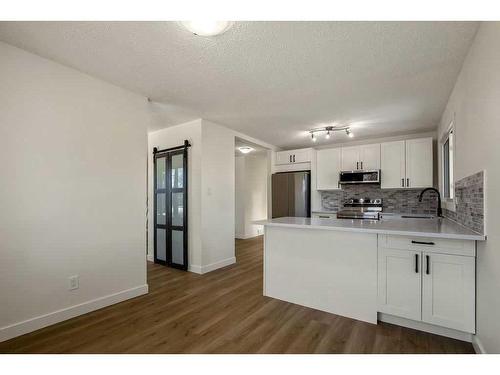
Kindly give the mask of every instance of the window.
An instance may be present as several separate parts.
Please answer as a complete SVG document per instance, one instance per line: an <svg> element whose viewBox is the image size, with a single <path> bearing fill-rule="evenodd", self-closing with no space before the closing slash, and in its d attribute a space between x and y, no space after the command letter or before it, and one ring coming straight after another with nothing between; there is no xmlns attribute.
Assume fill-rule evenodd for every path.
<svg viewBox="0 0 500 375"><path fill-rule="evenodd" d="M452 123L448 132L445 136L442 147L443 155L443 196L445 199L452 200L454 199L454 161L454 128Z"/></svg>

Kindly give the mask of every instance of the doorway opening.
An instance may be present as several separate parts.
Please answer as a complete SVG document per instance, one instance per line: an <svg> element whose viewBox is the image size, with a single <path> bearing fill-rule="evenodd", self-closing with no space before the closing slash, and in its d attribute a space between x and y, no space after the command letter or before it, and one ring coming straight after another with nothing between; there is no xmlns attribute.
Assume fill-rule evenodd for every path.
<svg viewBox="0 0 500 375"><path fill-rule="evenodd" d="M270 169L271 163L271 151L268 149L240 138L235 138L235 239L246 239L258 236L263 234L263 226L252 224L257 220L264 220L268 218L269 206Z"/></svg>

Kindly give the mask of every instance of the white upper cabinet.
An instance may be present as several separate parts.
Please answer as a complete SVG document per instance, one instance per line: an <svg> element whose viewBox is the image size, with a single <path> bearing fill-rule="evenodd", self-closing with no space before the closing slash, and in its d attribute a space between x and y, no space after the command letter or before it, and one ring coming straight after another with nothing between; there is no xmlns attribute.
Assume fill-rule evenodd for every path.
<svg viewBox="0 0 500 375"><path fill-rule="evenodd" d="M433 159L432 138L420 138L404 141L387 142L381 144L381 188L417 188L432 187L433 183Z"/></svg>
<svg viewBox="0 0 500 375"><path fill-rule="evenodd" d="M424 252L423 266L422 321L429 323L462 331L475 333L475 257L430 253Z"/></svg>
<svg viewBox="0 0 500 375"><path fill-rule="evenodd" d="M346 147L342 147L342 170L361 170L380 169L380 144L368 144L370 145L365 145Z"/></svg>
<svg viewBox="0 0 500 375"><path fill-rule="evenodd" d="M292 162L292 154L287 151L276 152L276 164L287 164Z"/></svg>
<svg viewBox="0 0 500 375"><path fill-rule="evenodd" d="M433 184L433 159L432 138L422 138L418 139L406 140L406 187L413 188L420 188L431 187Z"/></svg>
<svg viewBox="0 0 500 375"><path fill-rule="evenodd" d="M311 160L311 149L307 148L309 149L304 149L294 150L293 153L293 163L299 163L310 162Z"/></svg>
<svg viewBox="0 0 500 375"><path fill-rule="evenodd" d="M360 169L367 170L371 170L380 169L380 144L372 144L360 146Z"/></svg>
<svg viewBox="0 0 500 375"><path fill-rule="evenodd" d="M347 171L355 170L360 169L359 165L360 159L360 149L358 145L353 147L342 147L341 156L342 160L341 165L342 170Z"/></svg>
<svg viewBox="0 0 500 375"><path fill-rule="evenodd" d="M311 161L311 155L312 151L309 147L305 149L290 150L284 151L280 151L276 153L276 160L275 164L280 165L284 164L305 163Z"/></svg>
<svg viewBox="0 0 500 375"><path fill-rule="evenodd" d="M405 186L405 141L398 141L394 142L381 143L381 188L401 188Z"/></svg>
<svg viewBox="0 0 500 375"><path fill-rule="evenodd" d="M339 189L339 175L341 168L341 149L339 148L318 150L316 156L316 190L328 190Z"/></svg>

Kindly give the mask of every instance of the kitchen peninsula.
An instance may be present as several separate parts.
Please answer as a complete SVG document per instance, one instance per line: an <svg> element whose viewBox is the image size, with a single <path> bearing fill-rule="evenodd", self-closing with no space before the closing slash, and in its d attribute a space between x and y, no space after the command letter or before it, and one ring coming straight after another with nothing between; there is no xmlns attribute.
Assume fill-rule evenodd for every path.
<svg viewBox="0 0 500 375"><path fill-rule="evenodd" d="M475 330L475 267L476 241L482 241L486 237L444 218L422 219L404 219L360 220L284 217L257 222L265 226L264 249L264 295L328 312L376 324L379 319L410 327L467 340Z"/></svg>

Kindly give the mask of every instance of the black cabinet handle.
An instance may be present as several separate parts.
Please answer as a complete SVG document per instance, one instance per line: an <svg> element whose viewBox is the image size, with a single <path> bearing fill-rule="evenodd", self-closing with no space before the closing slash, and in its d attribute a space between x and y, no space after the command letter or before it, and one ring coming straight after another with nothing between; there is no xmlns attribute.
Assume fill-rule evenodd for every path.
<svg viewBox="0 0 500 375"><path fill-rule="evenodd" d="M401 186L404 187L404 178L402 178L401 181Z"/></svg>
<svg viewBox="0 0 500 375"><path fill-rule="evenodd" d="M435 243L433 242L416 241L413 240L410 242L413 244L429 245L435 245Z"/></svg>
<svg viewBox="0 0 500 375"><path fill-rule="evenodd" d="M430 256L428 255L426 255L426 274L429 275L430 273Z"/></svg>
<svg viewBox="0 0 500 375"><path fill-rule="evenodd" d="M410 187L409 177L408 179L407 177L407 187Z"/></svg>
<svg viewBox="0 0 500 375"><path fill-rule="evenodd" d="M419 273L419 255L417 254L415 254L415 273Z"/></svg>
<svg viewBox="0 0 500 375"><path fill-rule="evenodd" d="M357 162L357 166L356 168L358 171L359 167L359 162Z"/></svg>
<svg viewBox="0 0 500 375"><path fill-rule="evenodd" d="M293 162L295 162L295 155L293 155Z"/></svg>
<svg viewBox="0 0 500 375"><path fill-rule="evenodd" d="M360 162L361 166L361 170L363 170L363 161Z"/></svg>

